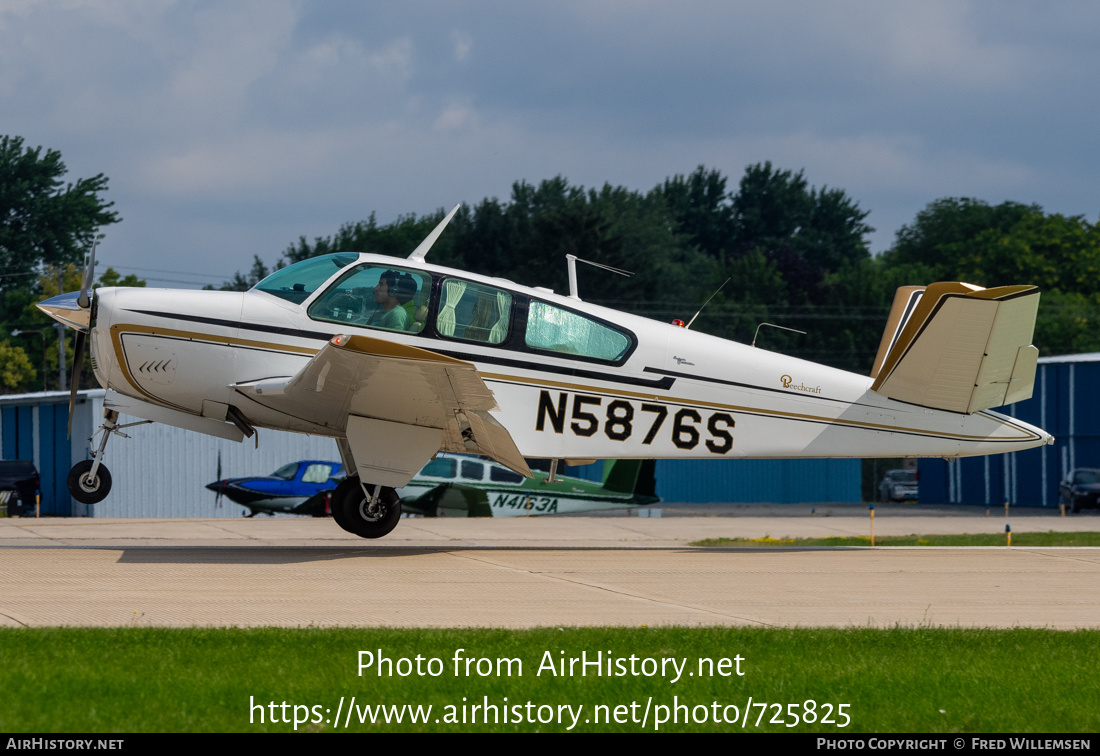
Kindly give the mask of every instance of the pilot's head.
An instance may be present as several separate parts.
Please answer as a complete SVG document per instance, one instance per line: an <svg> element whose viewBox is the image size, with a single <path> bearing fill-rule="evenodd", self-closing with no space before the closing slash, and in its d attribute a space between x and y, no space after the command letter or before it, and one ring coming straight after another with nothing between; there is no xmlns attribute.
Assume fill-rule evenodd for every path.
<svg viewBox="0 0 1100 756"><path fill-rule="evenodd" d="M397 298L399 275L396 271L390 270L383 272L374 290L375 301L386 310L393 309L399 302Z"/></svg>

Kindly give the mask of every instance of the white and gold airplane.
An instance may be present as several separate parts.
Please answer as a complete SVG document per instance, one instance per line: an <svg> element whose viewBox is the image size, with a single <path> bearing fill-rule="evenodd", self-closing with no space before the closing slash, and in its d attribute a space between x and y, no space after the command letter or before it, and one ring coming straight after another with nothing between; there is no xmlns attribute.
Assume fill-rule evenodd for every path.
<svg viewBox="0 0 1100 756"><path fill-rule="evenodd" d="M332 497L335 518L343 529L370 539L394 529L400 517L399 489L438 452L478 453L529 476L524 457L574 461L613 458L959 457L1021 450L1054 442L1046 432L988 409L1031 397L1038 353L1031 342L1039 295L1034 286L985 289L960 282L899 289L870 377L858 375L583 302L578 298L572 271L570 296L429 264L424 257L455 212L451 212L406 260L354 252L323 255L280 269L246 292L104 288L61 295L38 304L50 316L77 329L77 372L88 341L97 380L107 389L101 439L69 475L69 491L80 501L93 503L106 497L111 481L103 461L106 441L121 429L119 413L239 441L261 427L334 437L349 475Z"/></svg>

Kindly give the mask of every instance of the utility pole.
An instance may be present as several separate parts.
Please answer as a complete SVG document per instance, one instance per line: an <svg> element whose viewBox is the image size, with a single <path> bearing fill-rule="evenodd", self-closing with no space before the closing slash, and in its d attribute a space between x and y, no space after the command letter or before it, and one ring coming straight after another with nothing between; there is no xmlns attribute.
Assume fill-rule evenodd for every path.
<svg viewBox="0 0 1100 756"><path fill-rule="evenodd" d="M67 378L65 348L65 332L66 328L62 323L56 324L59 337L59 385L61 391L67 391ZM63 271L59 267L58 272L58 294L63 293Z"/></svg>

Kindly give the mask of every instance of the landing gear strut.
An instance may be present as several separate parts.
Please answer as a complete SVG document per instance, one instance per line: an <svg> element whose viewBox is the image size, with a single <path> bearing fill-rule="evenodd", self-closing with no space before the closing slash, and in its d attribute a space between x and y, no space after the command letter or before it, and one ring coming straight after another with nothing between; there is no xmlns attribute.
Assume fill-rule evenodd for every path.
<svg viewBox="0 0 1100 756"><path fill-rule="evenodd" d="M379 538L391 532L399 522L401 513L401 502L394 488L375 485L366 485L366 492L357 474L349 477L339 485L332 495L331 506L333 516L339 526L347 531L364 538Z"/></svg>
<svg viewBox="0 0 1100 756"><path fill-rule="evenodd" d="M67 478L67 487L72 497L83 504L94 504L103 500L110 493L112 482L109 471L102 462L106 444L111 434L114 433L125 438L130 438L120 429L152 422L147 420L121 425L116 424L120 413L114 410L104 410L104 424L89 440L93 440L98 433L102 432L103 436L96 451L91 452L91 459L79 462L71 468Z"/></svg>

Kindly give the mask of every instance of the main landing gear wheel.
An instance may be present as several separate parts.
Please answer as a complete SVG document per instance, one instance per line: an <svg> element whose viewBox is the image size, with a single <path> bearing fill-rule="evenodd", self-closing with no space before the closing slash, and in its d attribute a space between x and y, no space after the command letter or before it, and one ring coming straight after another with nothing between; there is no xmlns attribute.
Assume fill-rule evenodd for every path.
<svg viewBox="0 0 1100 756"><path fill-rule="evenodd" d="M90 475L94 460L83 460L72 467L67 478L67 487L72 497L83 504L94 504L100 502L109 494L112 484L111 476L106 466L100 464L94 478Z"/></svg>
<svg viewBox="0 0 1100 756"><path fill-rule="evenodd" d="M330 500L330 510L333 518L340 527L347 532L354 533L354 532L347 523L343 513L343 502L350 488L359 488L359 477L352 478L343 480L332 493Z"/></svg>
<svg viewBox="0 0 1100 756"><path fill-rule="evenodd" d="M364 538L379 538L391 532L399 522L401 513L400 499L394 489L389 487L380 487L377 500L373 504L363 490L358 476L351 476L338 486L332 497L332 511L338 525L347 531ZM368 485L368 490L374 491L374 486Z"/></svg>

